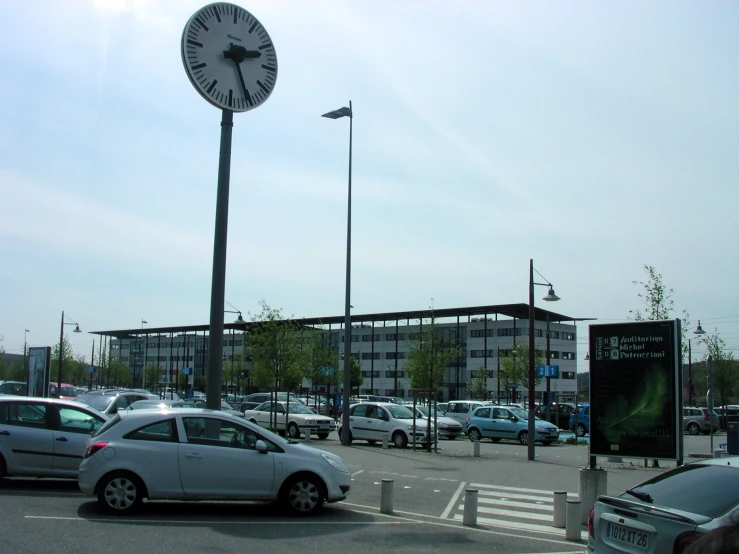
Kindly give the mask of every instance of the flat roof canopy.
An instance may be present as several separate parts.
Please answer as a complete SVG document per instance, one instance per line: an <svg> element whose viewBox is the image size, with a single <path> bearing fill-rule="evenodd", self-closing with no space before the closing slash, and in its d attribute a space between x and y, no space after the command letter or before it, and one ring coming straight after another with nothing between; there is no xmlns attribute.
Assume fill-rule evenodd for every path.
<svg viewBox="0 0 739 554"><path fill-rule="evenodd" d="M351 315L351 323L375 322L416 321L430 318L432 313L438 321L465 316L470 319L474 316L483 316L500 315L521 320L528 320L529 314L529 305L524 303L510 304L429 310L422 310ZM209 331L209 324L200 325L157 327L102 331L94 331L89 333L118 339L175 333L192 333ZM290 318L293 322L309 327L315 327L325 325L344 325L345 315L311 318ZM578 318L567 316L539 308L535 306L534 311L535 321L545 321L549 315L549 322L555 323L572 322L596 319L594 318ZM230 329L242 331L254 323L248 321L244 323L224 322L224 330Z"/></svg>

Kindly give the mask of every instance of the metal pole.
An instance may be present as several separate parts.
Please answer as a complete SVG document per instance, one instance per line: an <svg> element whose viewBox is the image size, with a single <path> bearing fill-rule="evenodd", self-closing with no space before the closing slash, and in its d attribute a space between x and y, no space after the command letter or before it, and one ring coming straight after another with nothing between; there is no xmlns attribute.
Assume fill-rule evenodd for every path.
<svg viewBox="0 0 739 554"><path fill-rule="evenodd" d="M210 318L209 333L209 357L206 396L206 408L211 409L220 409L221 403L221 391L223 336L223 307L225 300L225 290L229 192L231 151L233 124L233 112L229 110L222 110L220 153L218 177L213 262Z"/></svg>
<svg viewBox="0 0 739 554"><path fill-rule="evenodd" d="M353 123L353 110L351 100L349 106L350 112L349 157L348 182L347 238L346 273L345 316L344 372L342 406L342 429L345 430L341 438L342 444L348 446L350 435L349 405L351 377L350 373L351 341L350 289L351 249L351 192L352 170L352 145Z"/></svg>
<svg viewBox="0 0 739 554"><path fill-rule="evenodd" d="M535 346L534 339L534 322L535 318L534 307L534 278L533 259L530 259L529 305L529 340L528 344L529 348L528 363L528 460L532 461L535 460L535 412L534 408L535 398L535 381L534 350Z"/></svg>
<svg viewBox="0 0 739 554"><path fill-rule="evenodd" d="M60 330L60 345L59 349L58 372L58 386L57 391L61 390L62 377L63 365L63 339L64 317L64 311L62 311L61 323Z"/></svg>
<svg viewBox="0 0 739 554"><path fill-rule="evenodd" d="M551 392L550 377L550 372L549 368L550 364L550 318L547 312L546 325L546 363L547 367L546 372L546 397L545 402L546 418L548 422L551 422L550 415L550 396ZM557 420L557 427L559 423Z"/></svg>
<svg viewBox="0 0 739 554"><path fill-rule="evenodd" d="M707 404L709 412L710 440L710 452L713 453L714 449L713 411L714 401L713 387L714 383L713 376L713 359L712 355L708 355L706 362L706 367L708 383Z"/></svg>
<svg viewBox="0 0 739 554"><path fill-rule="evenodd" d="M689 353L688 376L688 381L689 389L688 394L689 402L689 406L693 406L693 392L692 369L692 357L691 340L689 337L688 341L689 345Z"/></svg>
<svg viewBox="0 0 739 554"><path fill-rule="evenodd" d="M27 334L30 330L23 328L25 329L24 334L24 342L23 365L23 375L26 381L29 382L28 376L29 376L27 369Z"/></svg>

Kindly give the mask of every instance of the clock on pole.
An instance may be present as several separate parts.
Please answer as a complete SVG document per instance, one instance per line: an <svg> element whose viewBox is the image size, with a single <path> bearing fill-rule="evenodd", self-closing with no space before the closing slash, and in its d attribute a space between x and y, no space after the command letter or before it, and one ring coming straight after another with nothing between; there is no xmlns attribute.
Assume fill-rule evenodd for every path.
<svg viewBox="0 0 739 554"><path fill-rule="evenodd" d="M209 365L207 374L206 407L210 409L220 409L223 339L223 309L225 298L225 284L230 168L233 121L233 113L249 111L263 104L270 96L276 83L278 64L273 42L267 31L255 16L240 6L223 2L217 2L206 6L195 12L185 25L181 41L181 52L184 68L192 85L205 100L222 111L213 261L209 338Z"/></svg>

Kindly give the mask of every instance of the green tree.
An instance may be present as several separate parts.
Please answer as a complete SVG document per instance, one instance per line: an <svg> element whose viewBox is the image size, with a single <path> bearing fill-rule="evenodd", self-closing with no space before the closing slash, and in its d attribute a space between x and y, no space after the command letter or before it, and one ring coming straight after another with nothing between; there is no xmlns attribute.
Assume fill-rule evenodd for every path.
<svg viewBox="0 0 739 554"><path fill-rule="evenodd" d="M350 360L350 395L355 390L358 392L364 381L364 377L362 376L361 365L359 361L353 356ZM343 370L338 372L336 386L343 385L343 377L344 373Z"/></svg>
<svg viewBox="0 0 739 554"><path fill-rule="evenodd" d="M418 332L414 334L409 349L407 361L404 367L408 374L411 388L418 390L428 390L430 398L435 398L437 391L441 389L447 369L456 364L460 355L460 349L458 345L450 341L442 328L437 327L435 314L432 310L430 319L419 321Z"/></svg>
<svg viewBox="0 0 739 554"><path fill-rule="evenodd" d="M107 386L121 386L126 384L130 381L131 369L127 363L120 359L116 358L111 360L107 369L106 376Z"/></svg>
<svg viewBox="0 0 739 554"><path fill-rule="evenodd" d="M501 383L506 390L510 390L513 386L522 387L528 387L529 381L528 377L529 359L529 349L527 345L516 341L508 356L502 357L500 375ZM534 364L536 366L543 364L542 358L535 353ZM534 381L535 387L540 384L542 378L536 375Z"/></svg>
<svg viewBox="0 0 739 554"><path fill-rule="evenodd" d="M709 354L713 360L713 377L714 399L717 395L720 399L720 406L726 406L728 397L734 394L739 383L739 367L735 364L734 359L733 352L726 349L725 341L721 338L717 329L711 334L709 333L701 336L700 340L705 346L707 351L704 362Z"/></svg>
<svg viewBox="0 0 739 554"><path fill-rule="evenodd" d="M144 376L145 378L143 386L145 388L149 387L149 390L153 390L159 382L160 378L160 372L158 367L153 363L149 363L146 367L144 371Z"/></svg>
<svg viewBox="0 0 739 554"><path fill-rule="evenodd" d="M250 326L248 335L249 349L253 357L253 366L254 382L260 387L271 390L276 393L281 387L289 391L302 381L303 356L300 338L296 332L300 327L295 321L285 318L280 310L271 308L265 301L260 301L261 312L253 316L252 320L254 324ZM276 413L275 418L271 418L271 429L276 429Z"/></svg>
<svg viewBox="0 0 739 554"><path fill-rule="evenodd" d="M472 374L471 378L468 385L468 393L474 398L486 399L487 395L487 387L488 369L484 366L479 366Z"/></svg>
<svg viewBox="0 0 739 554"><path fill-rule="evenodd" d="M304 356L302 361L304 365L303 373L306 379L310 381L314 392L318 390L320 386L329 384L331 380L331 373L335 373L339 363L339 355L337 351L330 346L328 335L322 331L319 330L311 332L307 335L303 337Z"/></svg>

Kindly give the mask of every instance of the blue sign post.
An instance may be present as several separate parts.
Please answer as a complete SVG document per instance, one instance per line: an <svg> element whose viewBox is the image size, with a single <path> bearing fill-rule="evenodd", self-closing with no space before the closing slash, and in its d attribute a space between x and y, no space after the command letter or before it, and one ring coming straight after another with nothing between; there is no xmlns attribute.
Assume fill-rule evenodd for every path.
<svg viewBox="0 0 739 554"><path fill-rule="evenodd" d="M537 368L537 376L540 377L555 377L555 378L559 376L559 365L538 365Z"/></svg>

